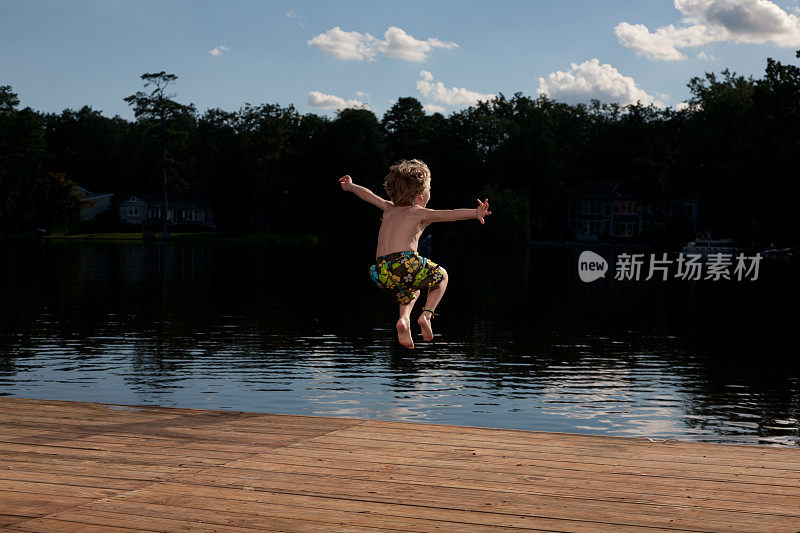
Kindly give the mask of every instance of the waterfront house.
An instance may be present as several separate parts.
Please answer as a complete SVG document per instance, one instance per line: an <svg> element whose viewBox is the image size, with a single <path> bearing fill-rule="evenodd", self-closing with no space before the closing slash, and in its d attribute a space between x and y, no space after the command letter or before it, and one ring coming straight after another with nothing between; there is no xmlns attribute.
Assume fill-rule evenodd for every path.
<svg viewBox="0 0 800 533"><path fill-rule="evenodd" d="M651 203L644 200L640 194L617 181L591 181L584 184L575 200L570 202L568 210L568 227L572 235L579 240L632 240L640 237L645 230L676 231L687 233L686 237L692 237L697 229L699 209L699 197L694 195L670 196L659 202Z"/></svg>
<svg viewBox="0 0 800 533"><path fill-rule="evenodd" d="M170 194L167 199L168 205L167 218L172 228L185 230L198 229L215 229L214 216L208 196L194 195ZM147 195L132 193L124 197L119 205L119 211L120 221L125 224L138 226L147 225L157 225L162 217L163 202L161 195Z"/></svg>
<svg viewBox="0 0 800 533"><path fill-rule="evenodd" d="M108 211L112 204L113 193L94 193L79 185L74 185L73 190L74 194L80 198L80 221L89 221L94 220L101 213Z"/></svg>

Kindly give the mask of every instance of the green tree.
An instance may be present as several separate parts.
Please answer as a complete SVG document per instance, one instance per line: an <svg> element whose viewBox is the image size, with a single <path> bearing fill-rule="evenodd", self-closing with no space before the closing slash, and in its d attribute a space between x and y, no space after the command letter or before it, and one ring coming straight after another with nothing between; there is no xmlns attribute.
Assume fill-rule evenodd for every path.
<svg viewBox="0 0 800 533"><path fill-rule="evenodd" d="M157 121L158 125L161 157L162 195L162 221L164 234L168 235L168 194L167 171L167 121L176 120L188 114L194 115L195 109L194 104L184 105L173 100L175 93L167 93L168 86L179 78L175 75L163 71L156 73L146 73L141 76L145 89L150 89L150 92L140 91L123 99L133 107L136 118Z"/></svg>
<svg viewBox="0 0 800 533"><path fill-rule="evenodd" d="M432 132L432 125L428 119L420 102L413 97L401 97L383 116L381 124L386 133L387 144L389 153L392 160L407 159L425 159Z"/></svg>
<svg viewBox="0 0 800 533"><path fill-rule="evenodd" d="M10 113L15 111L20 102L17 94L12 91L12 86L0 86L0 113Z"/></svg>
<svg viewBox="0 0 800 533"><path fill-rule="evenodd" d="M0 90L0 144L0 218L4 227L14 229L25 227L30 228L36 226L39 222L33 214L36 210L35 203L37 188L36 183L43 175L47 152L43 132L43 116L29 108L17 110L19 100L16 93L13 93L10 86L2 86Z"/></svg>

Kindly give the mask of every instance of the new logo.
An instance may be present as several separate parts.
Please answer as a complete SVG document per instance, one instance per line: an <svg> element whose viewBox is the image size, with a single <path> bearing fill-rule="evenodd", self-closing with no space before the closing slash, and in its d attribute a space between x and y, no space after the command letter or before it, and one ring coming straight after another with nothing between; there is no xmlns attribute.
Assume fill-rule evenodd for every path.
<svg viewBox="0 0 800 533"><path fill-rule="evenodd" d="M585 282L591 282L599 278L604 277L608 269L608 263L603 257L591 251L584 251L579 255L578 266L578 271L581 280Z"/></svg>

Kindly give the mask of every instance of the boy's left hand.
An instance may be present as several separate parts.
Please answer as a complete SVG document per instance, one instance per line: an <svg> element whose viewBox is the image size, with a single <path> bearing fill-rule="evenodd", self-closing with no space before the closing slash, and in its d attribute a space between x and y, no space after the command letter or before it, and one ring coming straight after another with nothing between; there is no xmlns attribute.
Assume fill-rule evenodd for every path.
<svg viewBox="0 0 800 533"><path fill-rule="evenodd" d="M482 203L478 198L477 201L480 207L476 208L477 218L481 224L484 224L484 217L493 214L489 209L488 198Z"/></svg>
<svg viewBox="0 0 800 533"><path fill-rule="evenodd" d="M339 181L343 190L348 191L349 191L353 183L352 179L349 175L345 175L339 179Z"/></svg>

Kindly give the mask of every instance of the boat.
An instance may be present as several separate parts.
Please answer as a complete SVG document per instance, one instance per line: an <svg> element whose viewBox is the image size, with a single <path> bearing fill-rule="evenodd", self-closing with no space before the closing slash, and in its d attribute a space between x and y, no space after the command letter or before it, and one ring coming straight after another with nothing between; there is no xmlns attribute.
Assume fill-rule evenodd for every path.
<svg viewBox="0 0 800 533"><path fill-rule="evenodd" d="M763 257L768 258L790 258L797 255L798 251L796 247L788 247L779 249L774 247L769 248L761 251L760 253Z"/></svg>
<svg viewBox="0 0 800 533"><path fill-rule="evenodd" d="M710 239L706 238L688 242L681 250L685 253L690 253L704 255L717 254L715 253L732 254L742 252L743 248L739 246L733 239Z"/></svg>

